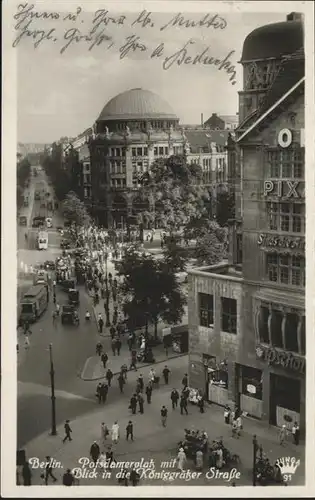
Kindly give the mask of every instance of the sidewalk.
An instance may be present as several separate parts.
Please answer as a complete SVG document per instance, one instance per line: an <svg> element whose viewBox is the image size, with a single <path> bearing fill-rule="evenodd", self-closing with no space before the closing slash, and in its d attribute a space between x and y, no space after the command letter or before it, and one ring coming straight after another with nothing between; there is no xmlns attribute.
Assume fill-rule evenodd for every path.
<svg viewBox="0 0 315 500"><path fill-rule="evenodd" d="M184 428L193 428L207 431L210 441L222 436L225 446L233 453L237 453L242 461L236 468L242 473L237 485L251 485L252 463L252 438L255 433L259 442L271 462L283 456L291 456L301 460L301 464L292 478L291 485L304 485L304 445L294 446L291 442L282 447L278 443L278 430L255 420L244 418L244 429L240 439L231 438L231 427L224 423L222 408L212 405L206 407L204 415L191 404L188 409L188 416L180 414L178 409L172 411L170 401L170 387L162 385L160 389L154 389L152 397L152 405L144 405L144 414L129 415L128 400L123 396L116 404L107 404L91 414L79 418L70 423L73 433L73 441L63 444L61 440L64 435L63 426L57 427L58 435L54 437L43 434L26 445L26 458L36 457L42 462L47 454L60 462L59 469L55 467L54 471L59 483L65 468L79 468L79 457L89 457L89 449L95 439L99 444L102 452L101 433L101 423L105 421L109 428L117 420L120 427L120 441L113 446L114 456L118 461L145 460L153 459L156 472L163 469L161 462L176 458L178 442L184 437ZM205 477L206 466L200 478L189 482L175 479L171 484L159 479L142 479L140 485L185 485L232 486L222 479L210 479ZM103 478L99 468L98 473L91 478L81 476L79 485L117 485L116 473L115 469L111 470L111 477ZM125 428L130 418L134 424L134 442L125 442ZM169 410L167 427L163 429L160 419L160 407L165 404ZM40 484L41 469L33 469L33 485ZM196 470L189 460L186 469ZM92 471L87 464L85 471ZM111 444L110 435L107 444ZM177 471L176 466L170 470ZM277 488L278 497L280 492Z"/></svg>

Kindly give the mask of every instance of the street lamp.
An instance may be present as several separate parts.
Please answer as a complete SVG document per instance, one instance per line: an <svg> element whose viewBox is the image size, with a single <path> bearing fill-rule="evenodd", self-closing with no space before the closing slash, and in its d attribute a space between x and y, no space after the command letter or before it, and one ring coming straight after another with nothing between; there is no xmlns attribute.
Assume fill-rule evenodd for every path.
<svg viewBox="0 0 315 500"><path fill-rule="evenodd" d="M52 412L52 422L51 435L53 436L57 435L56 424L56 412L55 399L56 401L55 394L54 377L55 373L54 371L53 356L52 349L52 345L50 342L49 346L50 364L50 370L51 390L51 400L52 404L51 408Z"/></svg>
<svg viewBox="0 0 315 500"><path fill-rule="evenodd" d="M258 444L257 439L255 434L253 437L253 486L256 486L256 463Z"/></svg>

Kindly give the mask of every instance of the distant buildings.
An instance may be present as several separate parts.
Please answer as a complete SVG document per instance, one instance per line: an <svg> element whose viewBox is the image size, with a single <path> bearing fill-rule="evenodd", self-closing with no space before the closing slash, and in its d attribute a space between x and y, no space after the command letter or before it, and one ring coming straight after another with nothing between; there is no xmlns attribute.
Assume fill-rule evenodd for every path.
<svg viewBox="0 0 315 500"><path fill-rule="evenodd" d="M251 416L277 426L286 424L289 429L297 420L303 433L305 429L305 356L306 344L305 321L305 174L304 143L304 89L305 71L303 26L299 15L290 14L286 21L261 27L249 34L244 43L241 63L244 71L243 89L239 94L239 126L236 130L236 144L229 137L228 146L228 178L234 181L237 219L230 228L230 254L228 263L194 270L189 273L189 378L190 386L204 390L209 400L220 405L235 405Z"/></svg>
<svg viewBox="0 0 315 500"><path fill-rule="evenodd" d="M212 113L211 117L207 119L203 125L204 128L208 128L212 130L225 130L234 131L237 127L239 122L239 118L238 115L219 115L218 117L217 113Z"/></svg>

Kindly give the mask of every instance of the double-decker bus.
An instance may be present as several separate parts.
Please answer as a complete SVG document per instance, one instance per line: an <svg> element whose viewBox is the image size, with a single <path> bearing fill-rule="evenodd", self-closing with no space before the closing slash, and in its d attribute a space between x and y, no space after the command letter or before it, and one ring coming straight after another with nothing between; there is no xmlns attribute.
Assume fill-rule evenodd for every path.
<svg viewBox="0 0 315 500"><path fill-rule="evenodd" d="M47 250L48 248L48 232L46 231L40 231L38 232L37 241L37 245L39 250Z"/></svg>

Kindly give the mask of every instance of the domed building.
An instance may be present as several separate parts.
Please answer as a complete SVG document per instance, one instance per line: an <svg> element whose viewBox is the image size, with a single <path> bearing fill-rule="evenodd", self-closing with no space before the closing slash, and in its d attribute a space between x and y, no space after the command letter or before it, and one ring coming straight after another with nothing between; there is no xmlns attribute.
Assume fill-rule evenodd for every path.
<svg viewBox="0 0 315 500"><path fill-rule="evenodd" d="M150 210L150 200L139 199L138 194L142 176L147 172L150 166L156 159L184 153L185 135L179 128L179 119L169 105L158 95L148 90L137 88L123 92L111 99L104 107L96 121L92 136L89 142L92 181L91 192L93 197L91 201L92 209L99 222L107 227L115 227L124 228L136 220L137 212Z"/></svg>
<svg viewBox="0 0 315 500"><path fill-rule="evenodd" d="M304 134L305 112L305 70L303 22L301 14L291 13L284 22L262 26L248 35L244 42L241 62L244 72L243 90L239 94L239 108L240 124L236 131L236 143L229 143L228 162L230 180L234 179L235 205L236 218L229 227L229 263L190 271L192 294L189 299L190 386L204 388L210 401L223 405L236 406L243 412L270 425L291 429L295 421L299 424L301 435L305 435L306 413L305 387L306 357L305 266L305 153Z"/></svg>

